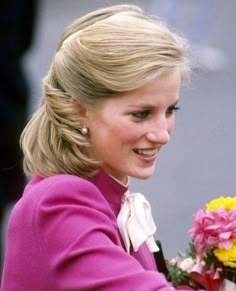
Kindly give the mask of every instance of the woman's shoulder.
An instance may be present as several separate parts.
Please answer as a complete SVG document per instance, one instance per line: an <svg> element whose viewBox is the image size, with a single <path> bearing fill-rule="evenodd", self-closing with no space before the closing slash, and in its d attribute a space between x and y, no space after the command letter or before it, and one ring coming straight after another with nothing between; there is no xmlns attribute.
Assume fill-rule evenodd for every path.
<svg viewBox="0 0 236 291"><path fill-rule="evenodd" d="M88 180L84 178L78 176L67 174L59 174L57 175L50 176L45 178L38 176L34 177L27 185L25 189L25 192L29 192L33 191L34 193L40 191L38 192L45 193L57 191L55 192L61 192L65 191L67 192L70 190L78 190L83 191L87 189L91 190L91 188L96 189L95 185L93 184Z"/></svg>
<svg viewBox="0 0 236 291"><path fill-rule="evenodd" d="M68 174L58 174L56 175L52 175L47 177L43 177L37 176L33 177L29 182L26 188L29 187L36 187L34 186L41 188L48 187L52 187L52 188L60 186L69 186L78 185L78 184L82 186L91 185L91 183L89 180L79 176Z"/></svg>
<svg viewBox="0 0 236 291"><path fill-rule="evenodd" d="M92 205L98 202L102 202L104 198L100 191L93 183L86 179L78 176L66 174L61 174L44 178L37 176L32 179L27 185L24 192L22 197L21 202L25 204L36 204L39 206L43 204L45 205L68 204L75 204Z"/></svg>

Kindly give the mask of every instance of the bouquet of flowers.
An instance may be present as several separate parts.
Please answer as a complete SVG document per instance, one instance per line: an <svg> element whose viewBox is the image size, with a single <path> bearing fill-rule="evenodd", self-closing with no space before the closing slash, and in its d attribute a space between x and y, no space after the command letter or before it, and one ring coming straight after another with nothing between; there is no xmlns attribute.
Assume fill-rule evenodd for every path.
<svg viewBox="0 0 236 291"><path fill-rule="evenodd" d="M175 287L188 286L196 290L201 289L205 289L211 291L236 291L236 205L236 197L221 197L206 204L206 208L198 210L193 216L193 226L189 232L192 240L189 245L185 253L179 253L177 257L168 263L168 269L169 271L168 278Z"/></svg>

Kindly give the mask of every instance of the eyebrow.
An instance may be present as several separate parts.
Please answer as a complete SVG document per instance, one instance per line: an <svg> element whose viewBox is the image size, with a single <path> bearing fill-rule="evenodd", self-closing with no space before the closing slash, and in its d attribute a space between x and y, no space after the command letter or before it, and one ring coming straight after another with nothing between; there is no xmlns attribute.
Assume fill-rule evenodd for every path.
<svg viewBox="0 0 236 291"><path fill-rule="evenodd" d="M149 104L142 102L144 103L134 104L135 105L131 104L127 106L129 107L134 108L145 108L147 109L152 108L157 106L153 104ZM174 106L178 104L180 100L179 96L176 101L175 101L171 104L167 107L171 106Z"/></svg>

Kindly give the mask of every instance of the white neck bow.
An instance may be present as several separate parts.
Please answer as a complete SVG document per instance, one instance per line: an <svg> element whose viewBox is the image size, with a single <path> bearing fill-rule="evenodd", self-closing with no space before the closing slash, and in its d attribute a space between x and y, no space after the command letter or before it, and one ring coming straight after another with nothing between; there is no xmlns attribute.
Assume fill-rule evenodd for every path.
<svg viewBox="0 0 236 291"><path fill-rule="evenodd" d="M155 242L153 235L156 230L156 226L153 220L151 211L151 207L149 203L144 196L140 193L130 193L128 190L124 195L121 208L117 218L118 227L125 246L127 252L130 253L130 249L131 243L134 251L137 251L141 245L145 242L151 252L159 251L159 249Z"/></svg>

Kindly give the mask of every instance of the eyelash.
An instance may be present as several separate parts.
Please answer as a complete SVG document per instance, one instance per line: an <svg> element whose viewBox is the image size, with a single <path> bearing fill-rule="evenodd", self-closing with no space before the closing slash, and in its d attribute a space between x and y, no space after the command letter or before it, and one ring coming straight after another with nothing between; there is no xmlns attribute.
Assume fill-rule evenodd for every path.
<svg viewBox="0 0 236 291"><path fill-rule="evenodd" d="M145 111L141 111L132 113L132 116L138 119L142 119L140 120L147 118L150 114L151 112L148 110L143 110ZM172 106L168 108L166 112L167 115L171 115L172 114L181 108L177 106Z"/></svg>
<svg viewBox="0 0 236 291"><path fill-rule="evenodd" d="M171 115L172 114L180 109L180 107L176 106L172 106L168 108L166 112L167 115Z"/></svg>
<svg viewBox="0 0 236 291"><path fill-rule="evenodd" d="M143 119L147 118L150 113L150 111L146 110L145 111L141 111L132 113L132 116L138 119Z"/></svg>

